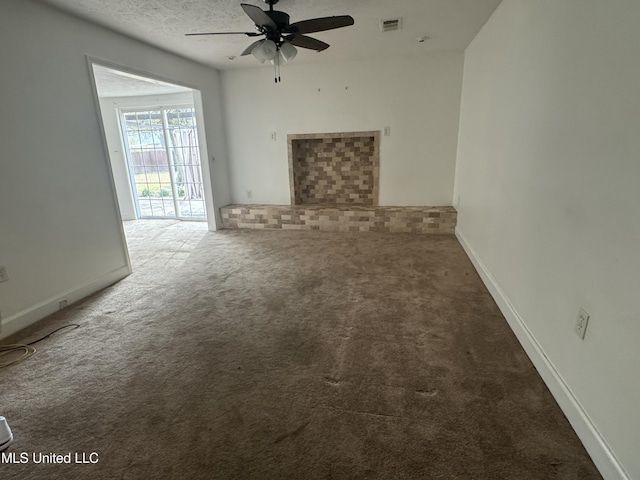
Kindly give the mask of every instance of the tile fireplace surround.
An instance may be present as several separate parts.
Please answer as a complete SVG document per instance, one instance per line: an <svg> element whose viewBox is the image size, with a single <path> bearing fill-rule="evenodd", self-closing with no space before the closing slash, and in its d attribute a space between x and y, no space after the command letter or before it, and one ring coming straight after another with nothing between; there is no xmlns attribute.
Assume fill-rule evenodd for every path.
<svg viewBox="0 0 640 480"><path fill-rule="evenodd" d="M229 205L221 208L223 228L284 229L339 231L357 231L453 234L458 212L452 207L417 206L405 207L378 206L379 160L380 131L310 134L288 134L288 155L291 205Z"/></svg>
<svg viewBox="0 0 640 480"><path fill-rule="evenodd" d="M302 134L288 135L288 156L291 205L326 204L372 206L378 204L379 158L379 131L364 132L334 133L326 134Z"/></svg>

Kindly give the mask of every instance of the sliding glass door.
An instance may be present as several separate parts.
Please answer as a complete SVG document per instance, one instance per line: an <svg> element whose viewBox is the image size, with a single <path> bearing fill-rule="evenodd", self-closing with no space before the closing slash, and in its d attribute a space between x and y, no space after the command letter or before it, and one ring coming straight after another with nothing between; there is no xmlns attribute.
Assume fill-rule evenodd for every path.
<svg viewBox="0 0 640 480"><path fill-rule="evenodd" d="M187 220L206 220L206 215L200 155L196 123L195 110L193 106L181 106L181 107L121 110L121 123L127 151L127 160L138 218L175 218Z"/></svg>

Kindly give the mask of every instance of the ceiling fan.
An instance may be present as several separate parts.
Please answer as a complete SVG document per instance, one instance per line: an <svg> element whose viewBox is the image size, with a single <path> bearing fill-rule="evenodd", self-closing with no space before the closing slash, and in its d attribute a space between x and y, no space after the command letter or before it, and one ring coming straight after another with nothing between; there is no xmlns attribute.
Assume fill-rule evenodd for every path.
<svg viewBox="0 0 640 480"><path fill-rule="evenodd" d="M264 38L254 42L243 51L241 56L252 54L262 63L269 59L274 65L276 70L275 83L280 82L279 67L281 61L290 61L296 56L298 47L319 51L326 49L331 45L306 35L307 34L349 26L354 24L354 19L348 15L315 18L292 23L289 23L290 17L287 13L274 10L273 6L280 0L262 0L269 5L269 10L265 11L258 7L250 4L242 3L241 7L255 24L256 32L221 32L187 33L186 36L205 35L218 35L241 34L251 37L264 36Z"/></svg>

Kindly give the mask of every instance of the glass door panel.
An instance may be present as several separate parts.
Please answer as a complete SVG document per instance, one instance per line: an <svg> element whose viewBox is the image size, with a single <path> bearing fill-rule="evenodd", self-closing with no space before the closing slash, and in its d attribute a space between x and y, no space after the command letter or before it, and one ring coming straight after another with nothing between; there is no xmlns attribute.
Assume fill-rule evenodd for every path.
<svg viewBox="0 0 640 480"><path fill-rule="evenodd" d="M178 217L183 218L206 218L206 214L204 198L204 187L202 177L201 163L194 108L176 108L166 110L167 136L176 189Z"/></svg>

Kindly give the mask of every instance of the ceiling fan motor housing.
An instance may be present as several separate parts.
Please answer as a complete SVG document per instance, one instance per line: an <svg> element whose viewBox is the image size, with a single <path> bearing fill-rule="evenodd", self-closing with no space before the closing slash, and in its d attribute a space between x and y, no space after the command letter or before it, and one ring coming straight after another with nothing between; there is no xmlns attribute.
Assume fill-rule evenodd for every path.
<svg viewBox="0 0 640 480"><path fill-rule="evenodd" d="M277 43L280 41L281 31L285 28L289 26L290 21L290 17L287 13L279 11L272 10L264 12L273 20L273 22L277 25L277 29L272 29L265 27L264 33L266 34L268 39L272 40Z"/></svg>

